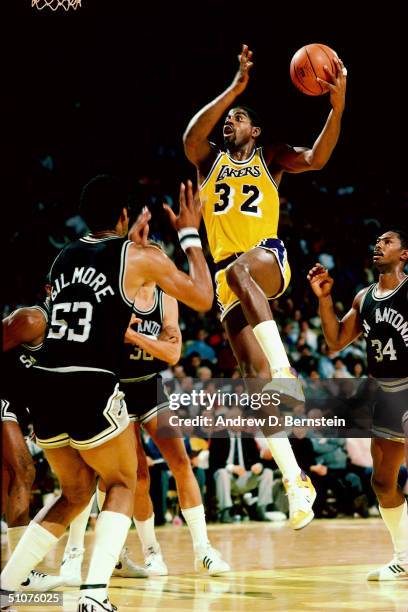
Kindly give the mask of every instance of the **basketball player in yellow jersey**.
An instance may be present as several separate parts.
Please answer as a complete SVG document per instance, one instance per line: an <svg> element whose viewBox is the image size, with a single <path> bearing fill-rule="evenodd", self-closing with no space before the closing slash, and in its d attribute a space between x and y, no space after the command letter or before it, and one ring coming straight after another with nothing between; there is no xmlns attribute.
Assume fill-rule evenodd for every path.
<svg viewBox="0 0 408 612"><path fill-rule="evenodd" d="M244 44L239 59L239 69L230 86L192 118L183 137L186 156L197 168L203 212L210 249L216 265L216 288L221 317L231 345L244 377L253 385L255 378L265 384L264 389L280 391L286 403L298 403L304 400L302 387L286 355L268 300L277 298L285 291L290 279L290 271L284 246L277 236L279 213L278 187L284 172L298 173L322 168L329 159L339 137L342 114L344 110L347 72L340 59L335 59L336 74L327 73L331 110L322 130L311 149L275 144L261 148L256 144L262 131L255 112L242 105L233 106L236 97L246 89L252 64L252 52ZM313 518L312 504L315 498L315 492L308 478L300 470L288 440L279 433L277 437L269 436L268 443L272 454L283 474L289 497L291 526L296 529L306 526ZM225 150L221 151L207 139L222 116L225 116L223 131Z"/></svg>

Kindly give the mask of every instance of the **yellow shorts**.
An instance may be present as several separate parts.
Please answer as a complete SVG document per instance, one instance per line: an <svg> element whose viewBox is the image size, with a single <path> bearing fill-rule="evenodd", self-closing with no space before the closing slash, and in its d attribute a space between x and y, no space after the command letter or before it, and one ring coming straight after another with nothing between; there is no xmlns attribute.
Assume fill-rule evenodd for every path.
<svg viewBox="0 0 408 612"><path fill-rule="evenodd" d="M236 253L236 254L221 261L216 263L215 285L216 283L216 299L221 312L221 322L228 312L233 308L239 304L239 300L236 295L228 285L226 278L226 271L242 253ZM281 271L283 282L283 286L281 290L278 294L271 296L265 296L269 299L275 299L282 295L286 290L289 284L291 276L291 272L287 257L286 249L282 241L277 238L267 238L259 242L255 247L259 247L274 253Z"/></svg>

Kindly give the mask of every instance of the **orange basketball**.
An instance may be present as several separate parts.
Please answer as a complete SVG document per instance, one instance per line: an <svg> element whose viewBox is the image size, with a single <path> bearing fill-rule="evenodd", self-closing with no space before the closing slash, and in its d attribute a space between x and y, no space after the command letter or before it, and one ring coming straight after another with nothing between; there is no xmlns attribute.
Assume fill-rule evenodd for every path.
<svg viewBox="0 0 408 612"><path fill-rule="evenodd" d="M317 76L328 81L328 76L323 66L326 65L332 74L336 74L336 66L333 61L333 57L338 58L337 53L329 47L323 44L314 43L306 45L298 50L294 55L290 64L290 74L292 82L302 93L312 96L317 96L325 94L329 91L329 87L323 83L317 81Z"/></svg>

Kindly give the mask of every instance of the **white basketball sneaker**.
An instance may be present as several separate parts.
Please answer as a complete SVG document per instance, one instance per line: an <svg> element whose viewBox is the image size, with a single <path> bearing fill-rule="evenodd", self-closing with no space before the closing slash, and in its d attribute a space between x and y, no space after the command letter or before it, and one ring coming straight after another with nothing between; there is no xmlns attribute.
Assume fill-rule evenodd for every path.
<svg viewBox="0 0 408 612"><path fill-rule="evenodd" d="M316 498L316 491L309 477L302 471L294 481L284 480L284 485L288 496L289 506L289 524L295 531L305 527L311 522L314 517L314 513L312 509L313 504Z"/></svg>
<svg viewBox="0 0 408 612"><path fill-rule="evenodd" d="M128 556L128 548L124 547L121 552L118 562L115 567L112 576L126 578L147 578L148 574L144 567L139 566L134 563Z"/></svg>
<svg viewBox="0 0 408 612"><path fill-rule="evenodd" d="M229 564L223 560L219 551L215 549L209 544L204 550L199 551L195 559L195 571L205 573L211 576L216 576L223 573L231 571Z"/></svg>
<svg viewBox="0 0 408 612"><path fill-rule="evenodd" d="M45 592L50 591L60 586L64 585L64 579L59 576L55 576L49 575L33 570L32 570L25 581L20 586L21 591L34 591Z"/></svg>
<svg viewBox="0 0 408 612"><path fill-rule="evenodd" d="M272 380L265 385L262 390L266 392L271 391L278 393L280 398L281 404L291 408L305 402L305 398L302 384L295 369L292 367L286 367L275 370L272 370Z"/></svg>
<svg viewBox="0 0 408 612"><path fill-rule="evenodd" d="M92 597L88 596L82 596L78 603L77 612L113 612L117 611L117 607L112 604L108 599L103 600L102 602L97 600Z"/></svg>
<svg viewBox="0 0 408 612"><path fill-rule="evenodd" d="M161 550L159 545L155 546L151 546L144 552L145 556L145 563L144 568L148 576L168 576L168 569L165 563L162 555Z"/></svg>
<svg viewBox="0 0 408 612"><path fill-rule="evenodd" d="M367 580L372 581L392 581L408 579L408 563L403 564L399 562L397 557L395 555L390 563L373 571L369 572L367 576Z"/></svg>
<svg viewBox="0 0 408 612"><path fill-rule="evenodd" d="M60 570L60 577L63 578L66 586L79 586L82 584L81 569L84 552L84 548L68 547L65 550Z"/></svg>

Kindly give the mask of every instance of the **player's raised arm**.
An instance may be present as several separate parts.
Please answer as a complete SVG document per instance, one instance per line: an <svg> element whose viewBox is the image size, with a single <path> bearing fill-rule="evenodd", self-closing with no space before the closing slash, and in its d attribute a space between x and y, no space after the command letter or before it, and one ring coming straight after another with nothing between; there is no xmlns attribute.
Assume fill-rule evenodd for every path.
<svg viewBox="0 0 408 612"><path fill-rule="evenodd" d="M317 264L308 272L308 279L313 291L319 300L319 312L322 324L323 332L327 343L330 349L336 351L341 350L361 335L362 332L359 311L361 299L366 289L364 289L357 294L353 301L352 306L340 322L335 314L331 291L334 282L327 270L321 264Z"/></svg>
<svg viewBox="0 0 408 612"><path fill-rule="evenodd" d="M188 180L187 187L182 183L180 189L180 210L177 216L168 206L164 205L174 229L178 232L180 244L186 254L189 264L189 274L186 274L177 268L174 264L165 254L155 247L151 246L144 247L150 251L147 258L145 249L133 245L129 252L129 259L126 274L126 286L139 283L139 285L149 281L155 281L165 292L194 309L198 311L206 311L211 308L213 300L213 288L211 276L203 253L198 231L201 220L201 205L199 199L193 197L192 183Z"/></svg>
<svg viewBox="0 0 408 612"><path fill-rule="evenodd" d="M328 162L339 138L341 126L341 121L345 105L347 71L340 59L332 58L337 70L335 76L325 68L327 73L327 81L319 80L327 84L330 89L330 101L332 108L321 132L311 148L292 147L288 145L277 145L266 149L266 160L277 173L282 172L298 173L310 170L319 170Z"/></svg>
<svg viewBox="0 0 408 612"><path fill-rule="evenodd" d="M239 61L239 68L230 86L221 94L203 108L191 119L183 136L184 147L187 158L199 168L204 164L209 161L214 154L213 150L208 140L209 135L223 114L231 105L239 94L245 90L249 80L249 71L253 65L252 58L252 53L244 43L241 53L238 57Z"/></svg>
<svg viewBox="0 0 408 612"><path fill-rule="evenodd" d="M2 322L3 344L3 351L10 350L23 343L35 345L41 342L45 333L47 325L43 314L38 308L25 307L18 309L6 317Z"/></svg>

